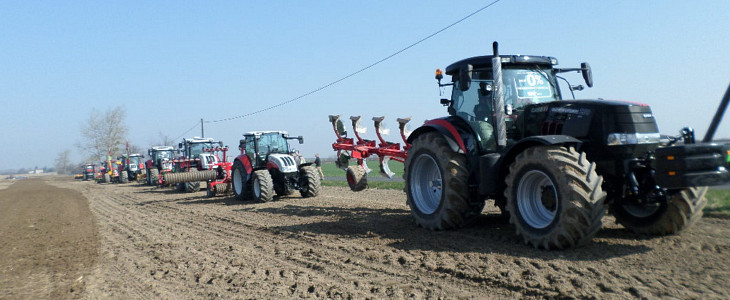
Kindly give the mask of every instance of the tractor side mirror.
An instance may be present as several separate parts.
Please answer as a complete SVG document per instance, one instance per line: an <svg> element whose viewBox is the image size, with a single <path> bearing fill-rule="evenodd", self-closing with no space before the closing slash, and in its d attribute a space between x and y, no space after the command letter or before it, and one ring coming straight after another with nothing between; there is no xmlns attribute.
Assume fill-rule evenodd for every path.
<svg viewBox="0 0 730 300"><path fill-rule="evenodd" d="M586 62L582 62L584 63L581 63L581 69L582 75L588 87L592 87L593 85L592 72L590 65Z"/></svg>
<svg viewBox="0 0 730 300"><path fill-rule="evenodd" d="M181 143L180 144L179 142L178 147L180 150L183 146L183 144Z"/></svg>
<svg viewBox="0 0 730 300"><path fill-rule="evenodd" d="M223 142L221 141L218 142L219 146L219 147L223 147Z"/></svg>
<svg viewBox="0 0 730 300"><path fill-rule="evenodd" d="M471 83L473 66L469 64L466 65L460 69L459 80L459 88L461 91L465 91L469 89Z"/></svg>
<svg viewBox="0 0 730 300"><path fill-rule="evenodd" d="M304 139L303 136L298 136L297 139L299 143L299 144L303 144L304 143Z"/></svg>

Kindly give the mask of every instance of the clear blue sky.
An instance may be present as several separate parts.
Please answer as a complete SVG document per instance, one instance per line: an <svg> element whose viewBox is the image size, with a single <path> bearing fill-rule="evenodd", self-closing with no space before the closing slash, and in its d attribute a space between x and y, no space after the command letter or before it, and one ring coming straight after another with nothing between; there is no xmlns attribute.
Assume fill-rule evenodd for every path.
<svg viewBox="0 0 730 300"><path fill-rule="evenodd" d="M53 166L56 155L67 148L77 153L74 143L81 142L80 128L93 108L103 111L121 104L126 110L130 142L145 148L158 140L159 133L177 138L202 119L213 120L241 115L295 98L340 78L385 57L463 17L492 1L321 1L1 1L0 6L0 127L3 143L0 149L0 169ZM385 62L336 85L282 107L231 121L205 124L205 134L235 148L243 132L257 130L287 130L293 135L305 135L305 145L295 145L308 158L317 152L326 157L332 155L331 144L335 139L326 115L387 116L386 123L396 132L396 117L413 116L413 129L427 119L445 115L432 72L465 57L490 54L492 41L500 41L501 53L557 56L561 67L576 67L585 60L592 65L595 87L578 93L577 97L630 100L651 104L662 133L674 134L685 125L693 126L702 137L730 80L730 1L544 1L504 0L458 25ZM724 120L716 136L730 138L730 121ZM567 76L574 84L582 83L579 74ZM73 153L72 158L77 163L86 155ZM199 126L185 136L200 135Z"/></svg>

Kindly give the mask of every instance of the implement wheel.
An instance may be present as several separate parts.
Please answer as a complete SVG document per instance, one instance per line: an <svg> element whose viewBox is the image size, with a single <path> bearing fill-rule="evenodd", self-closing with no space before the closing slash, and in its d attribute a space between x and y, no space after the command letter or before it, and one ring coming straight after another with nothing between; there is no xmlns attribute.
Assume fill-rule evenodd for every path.
<svg viewBox="0 0 730 300"><path fill-rule="evenodd" d="M346 172L346 176L348 184L352 191L362 191L368 187L367 178L367 174L365 170L359 165L353 165L347 167Z"/></svg>
<svg viewBox="0 0 730 300"><path fill-rule="evenodd" d="M507 186L505 193L507 204L506 208L510 216L510 222L515 226L517 234L523 237L525 243L537 248L552 249L562 249L586 243L590 240L601 227L601 219L607 210L604 202L606 194L601 187L603 180L595 171L596 165L588 161L584 153L578 152L572 147L568 148L559 146L538 146L526 150L518 156L510 167L506 180Z"/></svg>

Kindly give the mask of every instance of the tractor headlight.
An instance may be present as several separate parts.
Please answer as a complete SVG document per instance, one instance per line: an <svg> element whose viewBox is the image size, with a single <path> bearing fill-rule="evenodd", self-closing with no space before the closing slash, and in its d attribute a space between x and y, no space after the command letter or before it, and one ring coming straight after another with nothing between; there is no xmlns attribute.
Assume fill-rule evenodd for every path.
<svg viewBox="0 0 730 300"><path fill-rule="evenodd" d="M650 144L660 142L660 133L613 133L608 135L607 140L607 145L611 146L620 145Z"/></svg>

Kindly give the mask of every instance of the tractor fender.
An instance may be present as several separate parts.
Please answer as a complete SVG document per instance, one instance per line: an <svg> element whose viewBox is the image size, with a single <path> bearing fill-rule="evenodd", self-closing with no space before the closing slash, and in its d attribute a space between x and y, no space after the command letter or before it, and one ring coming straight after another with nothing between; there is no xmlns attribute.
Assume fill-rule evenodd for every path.
<svg viewBox="0 0 730 300"><path fill-rule="evenodd" d="M571 136L561 135L544 135L542 136L533 136L522 139L518 141L507 149L502 156L499 163L500 167L500 176L504 177L513 161L520 153L529 148L536 146L565 145L572 145L576 146L581 144L583 142Z"/></svg>
<svg viewBox="0 0 730 300"><path fill-rule="evenodd" d="M410 134L406 142L410 144L419 136L425 133L435 131L439 132L446 140L451 149L455 152L465 154L467 153L466 147L464 141L461 136L463 130L455 126L446 118L440 118L438 119L428 120L422 126L418 128Z"/></svg>
<svg viewBox="0 0 730 300"><path fill-rule="evenodd" d="M249 158L247 155L243 154L241 154L234 159L234 164L236 160L237 161L240 161L246 171L246 172L249 176L253 171L253 168Z"/></svg>

